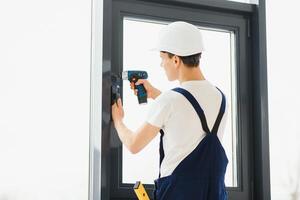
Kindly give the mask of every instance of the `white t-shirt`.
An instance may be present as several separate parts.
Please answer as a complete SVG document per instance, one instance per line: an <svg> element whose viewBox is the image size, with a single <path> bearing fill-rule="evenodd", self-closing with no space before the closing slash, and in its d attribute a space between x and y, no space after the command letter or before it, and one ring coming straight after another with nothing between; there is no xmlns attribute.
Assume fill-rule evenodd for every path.
<svg viewBox="0 0 300 200"><path fill-rule="evenodd" d="M180 162L191 153L205 136L200 119L189 101L181 94L171 90L162 93L156 98L149 111L146 121L152 125L163 129L164 132L163 143L164 152L165 156L161 165L161 177L170 175ZM182 82L180 87L189 91L197 100L205 114L209 130L211 130L217 118L221 104L222 96L219 90L207 80L194 80L190 81ZM228 110L228 104L226 100L226 105L225 112L222 118L218 131L218 136L221 142L224 132Z"/></svg>

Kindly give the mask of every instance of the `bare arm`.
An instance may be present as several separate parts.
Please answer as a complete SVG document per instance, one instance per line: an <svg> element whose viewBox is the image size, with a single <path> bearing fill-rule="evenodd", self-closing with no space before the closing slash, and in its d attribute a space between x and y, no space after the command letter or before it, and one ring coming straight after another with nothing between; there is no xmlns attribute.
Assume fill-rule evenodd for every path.
<svg viewBox="0 0 300 200"><path fill-rule="evenodd" d="M124 113L121 101L121 99L118 99L117 103L115 103L112 107L112 116L114 123L116 129L119 137L123 144L127 147L130 152L134 154L139 152L141 150L157 135L160 130L160 128L152 125L148 123L144 123L135 133L126 127L126 126L123 122Z"/></svg>
<svg viewBox="0 0 300 200"><path fill-rule="evenodd" d="M115 123L115 127L118 133L119 137L123 144L127 147L130 152L134 154L139 152L140 151L157 135L160 130L160 128L153 126L152 125L148 123L144 123L135 133L130 130L126 126L122 121L119 121Z"/></svg>

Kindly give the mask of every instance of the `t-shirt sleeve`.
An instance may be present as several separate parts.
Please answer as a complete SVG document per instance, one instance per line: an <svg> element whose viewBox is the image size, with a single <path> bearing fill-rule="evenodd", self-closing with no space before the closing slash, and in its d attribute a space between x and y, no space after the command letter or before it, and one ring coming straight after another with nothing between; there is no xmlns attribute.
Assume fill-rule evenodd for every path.
<svg viewBox="0 0 300 200"><path fill-rule="evenodd" d="M169 92L164 92L166 93L163 93L155 99L153 103L150 107L148 113L146 117L146 122L147 122L154 126L161 128L163 128L163 127L168 120L170 116L171 110L171 101Z"/></svg>

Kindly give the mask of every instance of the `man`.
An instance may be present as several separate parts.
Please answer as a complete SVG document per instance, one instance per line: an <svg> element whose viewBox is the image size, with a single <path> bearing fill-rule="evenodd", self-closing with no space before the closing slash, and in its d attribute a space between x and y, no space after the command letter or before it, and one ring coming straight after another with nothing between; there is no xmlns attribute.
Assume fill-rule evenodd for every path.
<svg viewBox="0 0 300 200"><path fill-rule="evenodd" d="M117 103L112 106L112 116L115 127L122 142L132 153L136 153L140 151L160 132L160 172L159 177L155 182L155 199L162 200L195 200L214 200L227 199L224 181L225 172L228 161L224 150L219 140L223 135L227 113L225 97L222 92L206 80L199 66L199 62L203 48L203 43L201 33L194 25L180 21L169 24L161 31L156 49L160 52L161 62L161 66L164 70L169 81L178 80L181 87L163 93L153 86L146 80L139 80L136 84L144 84L148 97L154 99L152 106L145 122L135 133L128 129L122 120L124 116L121 99L118 99Z"/></svg>

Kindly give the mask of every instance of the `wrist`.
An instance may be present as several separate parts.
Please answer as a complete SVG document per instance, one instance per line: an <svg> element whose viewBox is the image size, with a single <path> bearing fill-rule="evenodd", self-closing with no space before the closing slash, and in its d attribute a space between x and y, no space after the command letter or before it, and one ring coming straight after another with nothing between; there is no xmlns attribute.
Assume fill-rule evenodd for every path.
<svg viewBox="0 0 300 200"><path fill-rule="evenodd" d="M154 91L153 95L153 99L156 99L161 93L161 91L155 88Z"/></svg>
<svg viewBox="0 0 300 200"><path fill-rule="evenodd" d="M116 129L122 125L123 123L122 119L119 119L114 121L114 126L115 124Z"/></svg>

